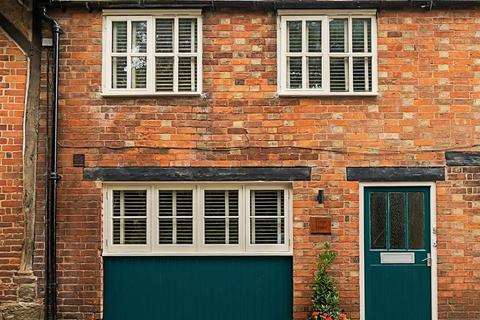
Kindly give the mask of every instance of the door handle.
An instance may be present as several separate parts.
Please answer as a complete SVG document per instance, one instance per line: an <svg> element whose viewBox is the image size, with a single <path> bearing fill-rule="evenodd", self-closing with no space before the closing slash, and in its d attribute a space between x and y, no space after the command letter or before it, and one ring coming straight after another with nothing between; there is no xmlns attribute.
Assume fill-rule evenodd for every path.
<svg viewBox="0 0 480 320"><path fill-rule="evenodd" d="M432 258L431 257L431 253L427 253L427 257L425 259L421 260L422 262L426 261L426 265L429 267L431 266L431 262Z"/></svg>

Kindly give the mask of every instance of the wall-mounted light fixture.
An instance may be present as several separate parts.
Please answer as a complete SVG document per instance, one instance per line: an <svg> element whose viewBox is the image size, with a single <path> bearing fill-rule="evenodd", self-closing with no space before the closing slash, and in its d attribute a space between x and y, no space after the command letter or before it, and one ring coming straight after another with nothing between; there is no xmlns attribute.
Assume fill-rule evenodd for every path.
<svg viewBox="0 0 480 320"><path fill-rule="evenodd" d="M324 190L320 189L318 192L317 199L318 203L323 204L324 200Z"/></svg>

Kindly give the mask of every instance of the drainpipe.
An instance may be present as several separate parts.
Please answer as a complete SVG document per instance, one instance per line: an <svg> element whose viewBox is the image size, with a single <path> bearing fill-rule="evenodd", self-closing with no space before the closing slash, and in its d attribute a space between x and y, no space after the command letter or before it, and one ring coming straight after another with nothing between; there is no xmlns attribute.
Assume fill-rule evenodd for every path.
<svg viewBox="0 0 480 320"><path fill-rule="evenodd" d="M45 240L46 245L45 249L46 253L45 274L46 283L45 292L45 320L56 320L57 302L57 297L56 240L56 222L57 200L57 185L60 178L57 172L57 140L58 132L57 128L58 124L58 97L59 75L59 42L62 31L57 21L48 16L46 12L46 8L43 8L43 19L51 25L53 41L52 83L53 87L52 91L51 120L50 145L50 171L48 175L47 208Z"/></svg>

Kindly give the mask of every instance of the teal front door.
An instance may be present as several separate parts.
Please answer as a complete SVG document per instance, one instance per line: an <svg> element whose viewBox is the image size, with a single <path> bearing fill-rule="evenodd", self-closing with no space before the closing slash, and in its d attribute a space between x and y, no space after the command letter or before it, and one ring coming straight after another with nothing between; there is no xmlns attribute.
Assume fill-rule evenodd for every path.
<svg viewBox="0 0 480 320"><path fill-rule="evenodd" d="M378 320L382 319L397 320L427 320L432 319L431 271L430 232L430 189L426 187L371 187L364 190L364 214L365 298L365 320Z"/></svg>

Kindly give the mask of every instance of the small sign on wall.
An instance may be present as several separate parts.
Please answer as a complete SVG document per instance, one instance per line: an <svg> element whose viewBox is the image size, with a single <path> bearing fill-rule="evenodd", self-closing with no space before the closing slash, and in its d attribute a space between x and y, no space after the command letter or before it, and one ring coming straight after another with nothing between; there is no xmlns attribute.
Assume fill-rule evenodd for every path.
<svg viewBox="0 0 480 320"><path fill-rule="evenodd" d="M331 234L331 218L329 217L311 217L310 220L310 233L313 234Z"/></svg>

